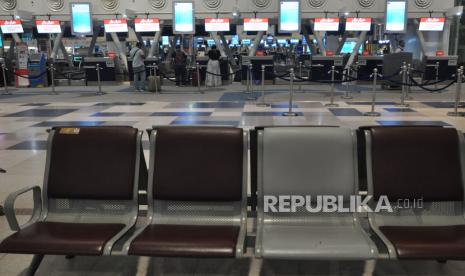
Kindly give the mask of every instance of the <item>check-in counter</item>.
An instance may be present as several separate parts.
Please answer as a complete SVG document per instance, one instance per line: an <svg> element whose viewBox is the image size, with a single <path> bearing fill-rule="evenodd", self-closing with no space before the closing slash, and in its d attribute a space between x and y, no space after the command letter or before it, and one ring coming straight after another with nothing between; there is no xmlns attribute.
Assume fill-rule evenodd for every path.
<svg viewBox="0 0 465 276"><path fill-rule="evenodd" d="M144 63L146 67L146 75L147 77L150 76L151 72L153 72L153 64L159 65L160 60L158 58L154 57L149 57L144 60ZM128 68L129 80L132 81L134 80L133 68L132 63L133 63L133 59L132 58L128 58ZM159 75L159 70L157 70L157 75Z"/></svg>
<svg viewBox="0 0 465 276"><path fill-rule="evenodd" d="M262 65L265 65L265 81L271 82L274 81L274 63L273 56L252 56L254 57L243 56L242 59L241 73L242 79L242 83L246 85L247 79L247 75L249 64L252 64L252 74L254 80L261 80L261 69Z"/></svg>
<svg viewBox="0 0 465 276"><path fill-rule="evenodd" d="M452 75L456 74L457 66L458 56L425 56L424 63L424 68L423 81L429 81L449 79Z"/></svg>
<svg viewBox="0 0 465 276"><path fill-rule="evenodd" d="M84 67L87 81L95 82L99 80L98 79L97 72L95 68L98 63L101 69L100 72L100 78L103 83L105 81L110 82L114 82L118 79L116 78L117 72L117 66L114 58L106 57L84 57Z"/></svg>
<svg viewBox="0 0 465 276"><path fill-rule="evenodd" d="M313 56L312 59L311 71L310 78L317 81L322 80L331 80L331 73L328 73L333 65L336 71L340 72L340 74L335 74L335 80L341 80L344 67L344 56Z"/></svg>
<svg viewBox="0 0 465 276"><path fill-rule="evenodd" d="M201 57L196 57L196 62L199 63L200 67L200 71L201 79L202 83L206 79L206 75L207 67L209 59L207 56L199 56ZM230 78L228 74L229 72L229 64L227 59L223 57L219 60L220 66L220 71L222 75L222 80L225 81L229 80Z"/></svg>
<svg viewBox="0 0 465 276"><path fill-rule="evenodd" d="M383 56L358 56L358 68L357 77L362 80L366 80L370 79L370 75L372 74L374 69L377 68L379 74L383 74Z"/></svg>

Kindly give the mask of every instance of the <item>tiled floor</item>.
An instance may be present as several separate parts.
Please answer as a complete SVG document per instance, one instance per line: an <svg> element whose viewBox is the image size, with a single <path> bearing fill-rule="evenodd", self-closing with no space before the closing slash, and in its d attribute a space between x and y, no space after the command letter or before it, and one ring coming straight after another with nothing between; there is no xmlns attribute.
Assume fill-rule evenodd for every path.
<svg viewBox="0 0 465 276"><path fill-rule="evenodd" d="M362 114L370 110L370 87L354 94L354 99L343 101L340 97L344 91L338 91L336 101L340 106L336 108L327 108L323 105L329 101L328 87L324 85L302 86L302 92L295 91L293 108L299 117L285 117L281 114L288 110L288 86L266 86L265 101L272 104L266 108L255 105L263 99L249 100L261 96L260 90L246 95L243 86L236 84L198 94L197 89L165 87L163 94L124 92L131 90L126 86L104 86L105 96L95 96L96 87L59 87L60 95L49 95L49 90L39 91L31 89L15 90L13 96L0 95L0 167L7 170L7 174L0 174L0 202L10 193L23 187L42 184L45 161L46 131L50 127L62 125L84 126L89 125L130 125L144 130L154 125L183 125L187 124L228 125L250 128L259 125L336 125L354 128L363 125L431 125L450 125L465 131L465 117L447 117L447 112L451 111L455 87L439 95L413 90L409 108L400 108L395 105L399 100L399 93L395 91L380 91L376 111L381 112L382 117L367 117ZM249 269L250 259L235 260L139 258L133 257L78 257L69 261L59 256L47 256L37 275L245 275ZM362 275L363 262L273 261L264 261L262 275ZM375 275L465 275L465 262L450 262L444 265L429 261L405 262L379 261ZM0 254L0 275L22 275L32 256ZM32 205L30 195L25 195L18 200L16 207L24 214L30 213ZM10 234L5 218L0 216L0 240ZM147 157L148 137L144 133L144 149ZM21 220L27 220L27 215L20 215Z"/></svg>

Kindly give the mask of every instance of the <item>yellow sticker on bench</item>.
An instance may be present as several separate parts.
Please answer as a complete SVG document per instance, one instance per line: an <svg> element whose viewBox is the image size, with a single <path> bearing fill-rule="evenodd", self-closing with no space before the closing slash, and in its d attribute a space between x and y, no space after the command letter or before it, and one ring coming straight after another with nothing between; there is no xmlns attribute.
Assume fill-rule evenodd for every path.
<svg viewBox="0 0 465 276"><path fill-rule="evenodd" d="M59 133L62 134L75 135L79 134L80 130L80 128L62 128Z"/></svg>

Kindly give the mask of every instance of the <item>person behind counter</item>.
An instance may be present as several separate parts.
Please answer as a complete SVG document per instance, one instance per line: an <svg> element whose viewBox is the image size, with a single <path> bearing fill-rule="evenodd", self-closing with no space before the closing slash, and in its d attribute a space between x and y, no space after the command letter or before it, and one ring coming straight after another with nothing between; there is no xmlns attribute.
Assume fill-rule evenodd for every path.
<svg viewBox="0 0 465 276"><path fill-rule="evenodd" d="M182 51L180 46L176 46L176 50L173 54L172 56L174 64L175 70L176 86L183 86L185 85L186 77L186 72L187 58L186 54Z"/></svg>
<svg viewBox="0 0 465 276"><path fill-rule="evenodd" d="M398 43L398 45L396 49L395 48L395 53L399 53L404 52L405 44L404 40L400 40Z"/></svg>
<svg viewBox="0 0 465 276"><path fill-rule="evenodd" d="M141 92L146 90L146 70L144 61L145 59L145 55L142 49L141 48L141 43L137 42L135 47L131 49L129 55L132 59L132 66L134 75L134 79L133 83L134 87L137 91Z"/></svg>
<svg viewBox="0 0 465 276"><path fill-rule="evenodd" d="M206 76L206 85L210 87L212 87L221 86L222 82L220 66L219 61L221 54L219 50L217 49L216 45L213 45L208 53L209 60L207 66L207 72L208 72Z"/></svg>

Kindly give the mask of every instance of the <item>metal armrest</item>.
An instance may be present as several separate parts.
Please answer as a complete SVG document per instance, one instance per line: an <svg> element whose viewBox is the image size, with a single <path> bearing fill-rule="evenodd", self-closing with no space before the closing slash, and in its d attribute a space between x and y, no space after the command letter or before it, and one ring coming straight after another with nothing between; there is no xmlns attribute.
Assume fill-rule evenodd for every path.
<svg viewBox="0 0 465 276"><path fill-rule="evenodd" d="M38 186L28 187L24 188L12 193L6 198L4 208L5 213L10 229L14 231L18 231L26 227L35 222L39 219L42 209L41 188ZM31 190L33 191L33 199L34 205L33 210L33 214L31 218L28 222L21 226L18 223L14 210L14 204L18 196L27 192Z"/></svg>
<svg viewBox="0 0 465 276"><path fill-rule="evenodd" d="M241 222L240 229L237 240L236 247L236 257L242 257L245 255L246 247L245 243L247 231L247 224L246 222L247 218L245 218L245 221Z"/></svg>

